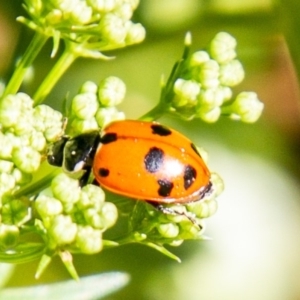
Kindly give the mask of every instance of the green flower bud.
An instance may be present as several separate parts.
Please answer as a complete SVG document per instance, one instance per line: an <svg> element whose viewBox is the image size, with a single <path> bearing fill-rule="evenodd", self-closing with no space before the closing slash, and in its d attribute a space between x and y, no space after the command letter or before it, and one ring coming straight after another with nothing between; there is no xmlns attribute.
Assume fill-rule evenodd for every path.
<svg viewBox="0 0 300 300"><path fill-rule="evenodd" d="M10 191L15 188L16 183L14 178L13 175L5 173L0 173L0 186L1 192L6 192Z"/></svg>
<svg viewBox="0 0 300 300"><path fill-rule="evenodd" d="M118 217L118 211L116 207L113 203L109 202L104 202L101 210L100 213L104 223L105 228L109 228L113 226L116 222Z"/></svg>
<svg viewBox="0 0 300 300"><path fill-rule="evenodd" d="M6 249L14 247L17 243L20 235L18 227L14 225L9 225L2 223L0 225L0 247Z"/></svg>
<svg viewBox="0 0 300 300"><path fill-rule="evenodd" d="M177 247L181 245L184 241L185 240L171 240L173 241L168 244L173 247Z"/></svg>
<svg viewBox="0 0 300 300"><path fill-rule="evenodd" d="M92 81L86 81L81 87L79 91L81 95L82 94L87 93L91 93L96 94L98 89L98 88L97 84Z"/></svg>
<svg viewBox="0 0 300 300"><path fill-rule="evenodd" d="M204 148L196 146L197 149L201 156L201 157L206 164L208 163L209 156L208 153Z"/></svg>
<svg viewBox="0 0 300 300"><path fill-rule="evenodd" d="M14 168L12 172L12 176L14 177L16 183L21 186L26 184L30 182L31 182L33 176L32 175L32 174L27 173L23 172L17 168Z"/></svg>
<svg viewBox="0 0 300 300"><path fill-rule="evenodd" d="M159 221L160 223L164 223L166 220L166 219L174 223L180 223L186 220L187 216L186 218L187 211L185 206L183 205L172 205L168 206L171 209L169 210L174 210L175 213L173 214L159 214Z"/></svg>
<svg viewBox="0 0 300 300"><path fill-rule="evenodd" d="M74 222L73 224L71 217L67 215L59 215L55 216L51 219L50 226L48 231L50 236L55 244L60 245L64 245L73 243L75 240L77 232L77 226Z"/></svg>
<svg viewBox="0 0 300 300"><path fill-rule="evenodd" d="M213 172L211 174L211 181L213 185L213 197L217 197L218 196L223 192L224 188L224 183L222 179L217 173Z"/></svg>
<svg viewBox="0 0 300 300"><path fill-rule="evenodd" d="M179 233L179 228L176 224L172 223L169 223L165 224L158 224L157 227L158 232L165 238L175 238Z"/></svg>
<svg viewBox="0 0 300 300"><path fill-rule="evenodd" d="M115 15L111 13L108 13L104 15L99 24L99 28L102 36L107 42L112 44L119 45L124 43L127 32L123 19L122 19Z"/></svg>
<svg viewBox="0 0 300 300"><path fill-rule="evenodd" d="M15 199L3 205L2 210L2 221L7 224L13 224L19 226L23 225L26 222L30 219L30 211L28 206L22 201L18 199Z"/></svg>
<svg viewBox="0 0 300 300"><path fill-rule="evenodd" d="M105 194L103 190L99 187L95 185L91 184L89 184L84 186L81 190L80 198L77 204L77 207L81 210L83 210L87 208L94 208L98 211L101 209L102 205L105 200Z"/></svg>
<svg viewBox="0 0 300 300"><path fill-rule="evenodd" d="M72 204L77 202L79 200L81 191L78 180L73 179L63 173L60 174L56 176L55 176L51 183L51 189L55 198L59 199L63 204L64 205L70 203Z"/></svg>
<svg viewBox="0 0 300 300"><path fill-rule="evenodd" d="M81 119L89 119L93 117L94 117L99 106L99 104L96 95L93 93L82 93L75 96L72 101L72 111L75 115L77 117Z"/></svg>
<svg viewBox="0 0 300 300"><path fill-rule="evenodd" d="M237 43L236 42L235 38L234 38L229 34L225 32L219 32L211 42L210 49L211 56L217 61L220 63L225 63L229 61L234 59L236 57L236 53L235 48Z"/></svg>
<svg viewBox="0 0 300 300"><path fill-rule="evenodd" d="M146 33L146 31L142 24L138 23L135 24L130 21L127 21L126 24L127 31L126 38L125 40L127 45L129 45L136 44L141 42L145 39Z"/></svg>
<svg viewBox="0 0 300 300"><path fill-rule="evenodd" d="M186 220L180 223L180 233L178 236L179 239L187 240L188 239L195 239L200 238L204 230L204 223L197 220L197 224L194 223L189 220L186 219ZM199 225L201 229L202 228L203 229L199 230Z"/></svg>
<svg viewBox="0 0 300 300"><path fill-rule="evenodd" d="M63 210L63 208L62 203L58 200L52 197L47 196L42 194L40 194L37 198L35 202L35 207L37 211L43 219L50 217L50 218L58 215L62 214Z"/></svg>
<svg viewBox="0 0 300 300"><path fill-rule="evenodd" d="M53 9L45 16L45 20L50 26L54 26L58 24L63 21L63 14L61 10L57 9ZM51 31L50 32L51 34Z"/></svg>
<svg viewBox="0 0 300 300"><path fill-rule="evenodd" d="M100 103L105 106L115 106L121 103L123 100L125 96L126 92L126 86L124 82L119 78L114 76L110 76L101 81L99 85L98 95Z"/></svg>
<svg viewBox="0 0 300 300"><path fill-rule="evenodd" d="M96 119L98 126L102 128L114 121L120 120L124 120L125 119L125 115L124 113L119 111L114 107L110 107L106 108L99 108L96 114Z"/></svg>
<svg viewBox="0 0 300 300"><path fill-rule="evenodd" d="M134 231L133 237L135 241L140 242L141 242L147 239L147 235L145 233L135 232Z"/></svg>
<svg viewBox="0 0 300 300"><path fill-rule="evenodd" d="M12 159L16 166L22 171L26 173L31 173L35 172L39 168L41 160L41 154L31 147L27 146L22 146L24 147L17 148L12 151Z"/></svg>
<svg viewBox="0 0 300 300"><path fill-rule="evenodd" d="M77 246L81 251L82 253L87 254L95 254L101 251L103 247L102 234L101 230L99 230L95 229L90 226L78 226L78 230L75 241Z"/></svg>
<svg viewBox="0 0 300 300"><path fill-rule="evenodd" d="M12 162L5 160L0 160L0 173L11 173L13 169L14 165ZM2 145L1 146L2 148Z"/></svg>
<svg viewBox="0 0 300 300"><path fill-rule="evenodd" d="M244 78L245 75L243 67L241 63L237 60L233 60L229 62L220 66L220 74L219 79L221 84L225 86L231 86L229 87L235 86L242 82Z"/></svg>
<svg viewBox="0 0 300 300"><path fill-rule="evenodd" d="M225 107L222 109L222 113L226 113L225 114L229 113L231 118L234 119L240 120L247 123L252 123L257 121L261 114L264 107L264 104L257 98L257 94L253 92L241 92L236 98L232 105Z"/></svg>
<svg viewBox="0 0 300 300"><path fill-rule="evenodd" d="M191 57L190 62L189 61L190 66L194 67L195 66L200 66L204 63L210 60L209 54L205 51L196 51L198 52L194 52Z"/></svg>
<svg viewBox="0 0 300 300"><path fill-rule="evenodd" d="M104 229L105 227L104 221L100 214L99 213L97 209L93 208L89 208L85 210L84 210L83 214L86 221L89 225L97 229Z"/></svg>
<svg viewBox="0 0 300 300"><path fill-rule="evenodd" d="M218 206L216 201L215 200L211 200L203 201L201 200L199 201L187 204L187 209L192 212L199 218L207 218L211 216L216 213L217 209Z"/></svg>
<svg viewBox="0 0 300 300"><path fill-rule="evenodd" d="M204 121L208 123L212 123L216 122L219 118L221 114L221 108L219 107L214 107L214 108L207 110L205 108L201 108L197 111L196 116L200 118Z"/></svg>
<svg viewBox="0 0 300 300"><path fill-rule="evenodd" d="M75 133L81 133L85 132L99 129L98 126L98 122L97 124L96 118L92 117L93 118L83 120L79 119L74 119L72 122L71 126Z"/></svg>

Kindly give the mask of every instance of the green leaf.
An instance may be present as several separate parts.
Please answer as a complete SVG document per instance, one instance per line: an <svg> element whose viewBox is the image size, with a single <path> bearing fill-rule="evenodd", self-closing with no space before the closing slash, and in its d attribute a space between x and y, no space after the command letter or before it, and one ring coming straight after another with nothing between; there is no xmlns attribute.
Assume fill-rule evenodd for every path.
<svg viewBox="0 0 300 300"><path fill-rule="evenodd" d="M44 254L45 250L45 245L40 243L26 243L24 244L20 244L16 247L14 248L14 252L10 251L11 252L0 252L0 262L9 263L24 263L32 261L38 259Z"/></svg>
<svg viewBox="0 0 300 300"><path fill-rule="evenodd" d="M70 280L46 285L42 285L22 288L9 288L5 289L0 292L0 299L19 300L19 299L26 300L38 299L49 300L63 300L67 299L78 300L86 299L84 300L100 299L118 290L126 285L129 281L129 277L126 273L116 272L111 272L102 274L83 277L78 281Z"/></svg>

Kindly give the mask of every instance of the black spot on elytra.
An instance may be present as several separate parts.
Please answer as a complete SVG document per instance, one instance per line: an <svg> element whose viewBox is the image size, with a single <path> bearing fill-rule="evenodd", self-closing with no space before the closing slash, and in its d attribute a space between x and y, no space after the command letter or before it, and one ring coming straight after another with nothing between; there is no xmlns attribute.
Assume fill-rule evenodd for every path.
<svg viewBox="0 0 300 300"><path fill-rule="evenodd" d="M152 125L151 126L153 135L154 134L156 134L162 136L167 136L171 134L173 132L168 128L159 124L154 124Z"/></svg>
<svg viewBox="0 0 300 300"><path fill-rule="evenodd" d="M117 140L117 134L115 133L106 133L105 135L101 137L101 143L103 144L107 144L113 142Z"/></svg>
<svg viewBox="0 0 300 300"><path fill-rule="evenodd" d="M99 168L99 169L98 173L100 177L107 177L109 174L109 169L103 168Z"/></svg>
<svg viewBox="0 0 300 300"><path fill-rule="evenodd" d="M157 181L159 185L160 186L158 190L158 194L163 197L165 197L169 196L173 188L174 184L171 182L167 180L164 180L161 179L157 180Z"/></svg>
<svg viewBox="0 0 300 300"><path fill-rule="evenodd" d="M200 157L201 157L201 156L196 146L192 143L191 142L191 147L194 152Z"/></svg>
<svg viewBox="0 0 300 300"><path fill-rule="evenodd" d="M158 171L162 165L163 164L164 156L164 152L160 149L156 147L152 147L149 151L145 156L144 161L146 170L151 173L154 173Z"/></svg>
<svg viewBox="0 0 300 300"><path fill-rule="evenodd" d="M184 187L186 190L192 185L196 178L197 174L196 169L189 165L188 164L185 168L184 173L183 180L184 178Z"/></svg>

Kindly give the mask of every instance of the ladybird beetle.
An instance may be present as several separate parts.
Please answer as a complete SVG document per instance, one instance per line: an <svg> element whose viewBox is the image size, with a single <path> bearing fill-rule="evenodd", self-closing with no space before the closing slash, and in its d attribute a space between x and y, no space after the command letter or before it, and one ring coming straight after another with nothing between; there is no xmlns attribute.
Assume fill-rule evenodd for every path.
<svg viewBox="0 0 300 300"><path fill-rule="evenodd" d="M186 203L199 200L211 191L210 172L194 144L184 136L178 132L155 122L149 122L129 120L111 122L102 132L94 131L81 134L72 138L64 137L53 145L47 156L49 163L56 166L63 166L66 172L74 174L82 171L81 182L86 183L91 172L100 186L114 193L129 197L148 201L158 206L169 203Z"/></svg>

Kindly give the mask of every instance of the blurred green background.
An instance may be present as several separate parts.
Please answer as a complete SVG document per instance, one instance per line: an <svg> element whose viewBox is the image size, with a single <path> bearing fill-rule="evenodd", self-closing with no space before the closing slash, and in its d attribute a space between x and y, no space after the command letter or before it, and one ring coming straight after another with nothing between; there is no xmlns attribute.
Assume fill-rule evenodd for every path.
<svg viewBox="0 0 300 300"><path fill-rule="evenodd" d="M172 249L183 261L179 264L148 248L137 245L130 245L108 250L94 256L75 256L75 265L80 276L114 270L125 271L131 275L131 282L127 287L105 299L134 299L145 300L176 299L233 300L237 299L288 300L300 299L300 166L300 125L299 102L300 46L300 2L296 0L275 1L264 0L142 0L135 18L147 28L147 40L140 45L110 53L117 58L109 62L89 60L78 60L61 80L47 100L49 104L59 109L64 98L77 92L81 84L87 80L98 82L106 76L115 75L123 79L128 86L127 98L120 108L125 111L128 118L137 118L153 107L158 100L160 90L159 85L161 74L168 75L174 63L182 54L184 36L188 30L192 33L194 50L205 47L218 31L227 31L238 40L238 57L242 62L246 71L246 79L235 91L254 90L265 104L263 116L257 124L249 125L223 119L215 124L205 124L199 120L188 122L165 117L159 121L171 126L182 132L208 151L210 168L220 174L225 183L225 191L219 198L219 211L208 220L206 234L213 239L207 242L185 242L181 247ZM14 21L22 12L21 1L10 1L0 0L0 76L10 75L14 57L26 49L32 33ZM34 278L37 262L17 266L8 286L26 286L62 280L70 277L59 260L55 259L38 283ZM32 93L40 82L53 62L49 57L51 49L50 42L36 61L35 71L38 76L26 92Z"/></svg>

